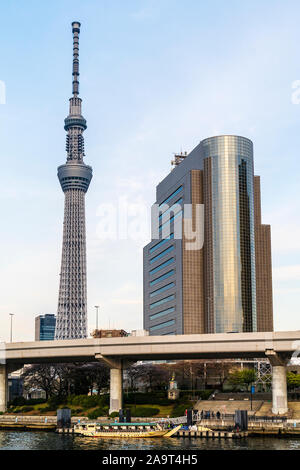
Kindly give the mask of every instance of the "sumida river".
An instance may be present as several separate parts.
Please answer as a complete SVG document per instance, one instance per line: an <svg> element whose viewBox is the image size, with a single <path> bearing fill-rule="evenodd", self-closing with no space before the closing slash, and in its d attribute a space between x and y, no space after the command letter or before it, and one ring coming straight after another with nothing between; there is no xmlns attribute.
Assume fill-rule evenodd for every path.
<svg viewBox="0 0 300 470"><path fill-rule="evenodd" d="M85 437L81 436L73 436L57 434L53 432L42 432L0 431L0 450L132 450L186 450L199 450L203 449L210 450L300 450L300 438L254 437L237 440L235 439L189 438L170 438L130 439L126 440L110 439L105 440Z"/></svg>

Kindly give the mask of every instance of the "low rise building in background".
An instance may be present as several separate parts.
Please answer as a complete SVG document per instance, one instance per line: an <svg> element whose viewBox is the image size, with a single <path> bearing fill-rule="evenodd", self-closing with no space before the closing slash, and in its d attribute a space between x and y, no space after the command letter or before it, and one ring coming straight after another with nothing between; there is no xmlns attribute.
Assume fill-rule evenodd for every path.
<svg viewBox="0 0 300 470"><path fill-rule="evenodd" d="M20 397L23 395L23 387L22 368L21 370L13 372L8 376L8 401L10 402L14 400L15 398Z"/></svg>
<svg viewBox="0 0 300 470"><path fill-rule="evenodd" d="M55 331L56 323L56 316L53 314L47 314L43 315L40 315L35 318L35 341L52 340L54 340Z"/></svg>
<svg viewBox="0 0 300 470"><path fill-rule="evenodd" d="M128 334L125 330L119 329L111 329L105 330L95 329L92 333L92 337L97 338L110 338L121 337L125 337L129 336L129 332Z"/></svg>

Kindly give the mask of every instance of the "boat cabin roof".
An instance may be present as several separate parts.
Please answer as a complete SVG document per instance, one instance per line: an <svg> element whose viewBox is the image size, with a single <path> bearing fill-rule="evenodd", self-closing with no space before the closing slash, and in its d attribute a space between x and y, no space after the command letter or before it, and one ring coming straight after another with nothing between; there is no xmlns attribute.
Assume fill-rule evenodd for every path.
<svg viewBox="0 0 300 470"><path fill-rule="evenodd" d="M88 424L93 424L103 426L116 426L114 427L123 426L152 426L157 424L156 422L146 423L147 422L129 423L110 422L104 423L99 422L95 422L93 423L85 423Z"/></svg>

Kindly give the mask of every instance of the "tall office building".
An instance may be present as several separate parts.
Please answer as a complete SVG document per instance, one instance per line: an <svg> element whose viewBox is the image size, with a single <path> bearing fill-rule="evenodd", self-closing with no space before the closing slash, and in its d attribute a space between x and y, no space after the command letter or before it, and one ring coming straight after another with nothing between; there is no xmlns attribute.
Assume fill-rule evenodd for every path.
<svg viewBox="0 0 300 470"><path fill-rule="evenodd" d="M83 162L84 155L84 143L83 132L87 127L86 122L81 113L81 107L82 101L79 97L79 44L80 22L72 22L73 40L73 95L69 101L69 114L65 121L64 129L67 131L66 144L67 159L66 164L58 167L58 176L62 189L65 194L65 199L62 254L58 305L55 339L66 339L85 338L87 334L87 296L86 273L86 241L85 218L85 196L92 178L92 168Z"/></svg>
<svg viewBox="0 0 300 470"><path fill-rule="evenodd" d="M35 341L52 340L54 340L55 332L56 320L56 316L53 314L47 314L43 315L40 315L35 318Z"/></svg>
<svg viewBox="0 0 300 470"><path fill-rule="evenodd" d="M273 331L271 250L270 226L261 224L260 187L260 177L254 176L253 161L253 144L248 138L226 135L204 139L189 155L183 154L175 156L175 168L157 187L156 194L159 213L152 218L152 228L157 227L157 234L144 249L144 327L152 335L235 332ZM203 230L204 244L192 242L192 231Z"/></svg>

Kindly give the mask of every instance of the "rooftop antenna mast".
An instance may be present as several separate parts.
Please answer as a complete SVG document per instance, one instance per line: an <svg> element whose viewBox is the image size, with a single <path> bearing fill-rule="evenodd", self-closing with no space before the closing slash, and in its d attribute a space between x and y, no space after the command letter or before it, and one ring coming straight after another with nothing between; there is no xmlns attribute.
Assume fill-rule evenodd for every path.
<svg viewBox="0 0 300 470"><path fill-rule="evenodd" d="M72 24L73 40L73 69L72 73L73 77L72 90L74 97L77 97L79 94L79 40L80 28L81 24L78 22L73 22Z"/></svg>
<svg viewBox="0 0 300 470"><path fill-rule="evenodd" d="M175 167L176 166L177 166L187 157L187 153L186 151L184 152L181 151L180 153L174 153L174 158L175 159L171 160L171 165Z"/></svg>

